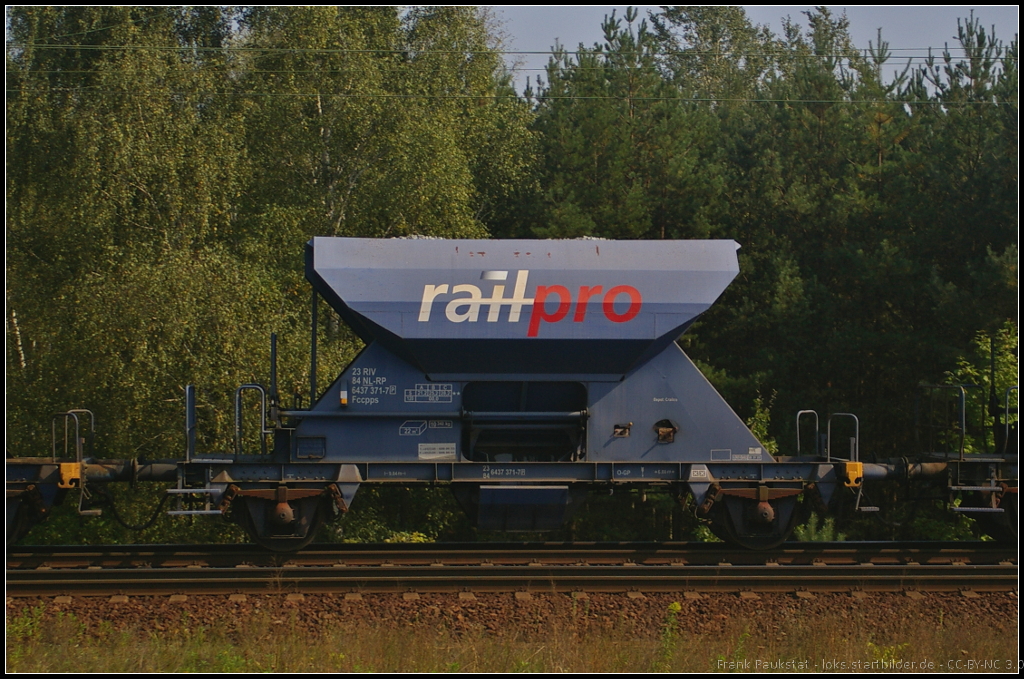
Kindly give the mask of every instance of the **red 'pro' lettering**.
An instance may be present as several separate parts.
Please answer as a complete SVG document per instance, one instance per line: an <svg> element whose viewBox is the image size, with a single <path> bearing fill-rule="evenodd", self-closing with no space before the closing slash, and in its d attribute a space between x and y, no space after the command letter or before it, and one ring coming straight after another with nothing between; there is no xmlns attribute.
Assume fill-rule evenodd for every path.
<svg viewBox="0 0 1024 679"><path fill-rule="evenodd" d="M603 299L603 310L606 317L611 321L617 323L621 323L630 321L638 315L641 309L642 303L642 298L640 293L636 288L626 285L620 285L612 288L606 293ZM616 298L623 294L628 295L630 302L629 306L624 313L620 314L616 313L614 305Z"/></svg>
<svg viewBox="0 0 1024 679"><path fill-rule="evenodd" d="M535 295L527 336L535 338L538 334L541 321L552 323L562 320L569 312L571 305L571 294L566 287L559 285L552 286L538 286ZM559 296L559 304L556 310L551 314L547 313L545 306L546 299L549 294L553 294Z"/></svg>

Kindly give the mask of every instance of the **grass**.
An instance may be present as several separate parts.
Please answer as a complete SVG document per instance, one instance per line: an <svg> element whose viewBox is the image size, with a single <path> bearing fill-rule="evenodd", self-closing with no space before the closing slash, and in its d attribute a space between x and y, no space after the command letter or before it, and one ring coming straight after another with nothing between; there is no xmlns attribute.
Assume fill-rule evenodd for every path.
<svg viewBox="0 0 1024 679"><path fill-rule="evenodd" d="M932 670L966 669L1017 670L1016 627L969 629L943 618L902 621L896 638L879 639L877 629L867 626L851 629L850 620L837 615L792 616L773 629L757 629L749 619L735 618L721 633L697 634L680 629L677 603L666 607L659 635L638 637L625 625L602 630L584 629L568 620L552 621L550 629L527 634L506 628L496 635L481 628L456 631L442 624L419 622L402 625L339 623L311 628L308 623L258 612L229 630L195 624L186 613L159 629L117 628L107 620L87 624L69 612L46 613L45 604L23 610L7 620L7 672L599 672L818 671L922 670L921 662L932 663Z"/></svg>

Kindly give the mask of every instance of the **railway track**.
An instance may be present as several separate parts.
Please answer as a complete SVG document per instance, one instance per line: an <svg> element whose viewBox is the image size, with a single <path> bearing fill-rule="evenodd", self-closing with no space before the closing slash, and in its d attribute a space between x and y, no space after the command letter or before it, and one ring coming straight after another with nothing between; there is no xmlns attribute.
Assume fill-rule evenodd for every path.
<svg viewBox="0 0 1024 679"><path fill-rule="evenodd" d="M528 543L388 545L316 545L295 554L274 554L245 545L194 546L160 545L88 548L76 547L14 548L7 551L7 596L221 594L262 593L486 592L785 592L1012 591L1017 589L1017 550L992 543L848 543L789 543L779 549L755 553L714 544L660 543Z"/></svg>

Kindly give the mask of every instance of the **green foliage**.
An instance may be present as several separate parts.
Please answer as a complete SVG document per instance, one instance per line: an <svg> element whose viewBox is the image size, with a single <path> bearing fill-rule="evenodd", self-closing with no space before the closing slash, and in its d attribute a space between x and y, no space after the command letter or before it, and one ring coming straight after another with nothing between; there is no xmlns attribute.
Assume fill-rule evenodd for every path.
<svg viewBox="0 0 1024 679"><path fill-rule="evenodd" d="M382 486L361 488L352 507L339 521L329 525L321 537L331 541L360 543L385 542L427 542L472 539L472 530L464 514L457 504L449 488L443 486L402 488Z"/></svg>
<svg viewBox="0 0 1024 679"><path fill-rule="evenodd" d="M710 664L710 669L717 670L725 666L733 668L741 668L745 667L744 661L747 660L747 655L746 642L751 636L749 632L744 630L735 641L735 645L730 655L718 654Z"/></svg>
<svg viewBox="0 0 1024 679"><path fill-rule="evenodd" d="M754 399L754 414L747 420L746 424L754 435L762 444L767 452L772 455L777 455L779 450L778 443L769 435L770 415L771 405L775 398L777 392L773 392L772 396L768 400L768 404L764 404L764 400L760 394Z"/></svg>
<svg viewBox="0 0 1024 679"><path fill-rule="evenodd" d="M861 499L862 506L879 506L880 512L862 513L853 511L856 493L853 489L839 488L829 510L835 511L835 529L848 540L975 540L983 530L974 519L965 514L950 511L947 491L942 481L928 485L918 484L909 486L904 482L890 480L865 486ZM827 524L817 528L819 533ZM959 499L952 504L959 505ZM799 534L800 528L794 534Z"/></svg>
<svg viewBox="0 0 1024 679"><path fill-rule="evenodd" d="M901 643L889 645L877 645L871 642L867 642L867 647L873 659L881 662L890 664L905 657L906 649L911 645L908 643Z"/></svg>
<svg viewBox="0 0 1024 679"><path fill-rule="evenodd" d="M671 665L671 661L676 651L679 633L678 614L683 610L680 602L673 602L666 607L665 619L662 628L659 653L660 657L655 661L653 670L658 671L668 671Z"/></svg>
<svg viewBox="0 0 1024 679"><path fill-rule="evenodd" d="M33 528L24 542L42 545L62 544L69 545L172 543L187 544L247 542L248 538L240 527L221 518L207 516L171 517L162 512L177 507L165 503L159 517L149 528L139 531L126 528L113 519L113 511L103 496L107 494L124 522L137 526L147 523L158 509L170 484L140 484L136 489L120 484L108 484L106 488L92 488L93 507L103 510L104 519L84 518L77 514L78 490L69 491L63 502L52 508L50 516L41 524Z"/></svg>
<svg viewBox="0 0 1024 679"><path fill-rule="evenodd" d="M7 619L6 632L8 639L16 641L22 641L34 638L39 635L43 619L44 607L40 604L27 610L19 615Z"/></svg>
<svg viewBox="0 0 1024 679"><path fill-rule="evenodd" d="M509 91L500 56L489 47L490 38L480 16L470 7L415 8L400 18L394 8L310 8L254 8L242 12L243 42L251 57L246 61L244 91L248 94L276 93L274 97L254 97L245 108L247 148L263 162L254 175L253 192L243 197L237 233L253 256L279 259L284 273L302 262L296 245L315 235L381 237L420 234L449 237L480 237L486 234L483 221L527 179L531 145L526 106Z"/></svg>
<svg viewBox="0 0 1024 679"><path fill-rule="evenodd" d="M685 540L697 522L692 514L684 511L678 499L659 489L636 489L616 488L613 493L595 491L588 495L583 505L569 521L563 530L552 534L549 539L635 541Z"/></svg>
<svg viewBox="0 0 1024 679"><path fill-rule="evenodd" d="M945 503L937 502L919 501L920 506L913 508L911 519L903 533L909 539L946 540L968 540L975 539L975 520L963 514L953 513L946 508Z"/></svg>
<svg viewBox="0 0 1024 679"><path fill-rule="evenodd" d="M977 388L966 389L967 403L968 429L964 438L964 453L982 453L996 450L996 434L992 427L984 425L993 423L990 416L992 409L1002 413L1007 407L1008 398L1011 425L1017 421L1016 411L1019 403L1018 390L1009 388L1017 386L1019 372L1018 363L1019 333L1015 322L1007 321L1002 327L991 333L983 331L978 333L972 341L969 352L957 360L956 368L946 373L945 383L955 385L970 385ZM1000 413L999 422L1005 425L1007 418ZM950 438L958 440L959 432L953 431ZM959 430L959 422L954 422L952 426Z"/></svg>
<svg viewBox="0 0 1024 679"><path fill-rule="evenodd" d="M694 541L701 542L723 542L723 540L713 533L708 523L701 523L694 529L692 538Z"/></svg>
<svg viewBox="0 0 1024 679"><path fill-rule="evenodd" d="M666 597L628 602L611 615L614 627L608 625L605 607L618 605L614 598L598 594L578 607L561 605L541 618L502 615L501 595L478 594L479 604L454 608L441 604L441 617L424 612L417 616L390 604L391 597L371 594L345 612L335 611L328 601L303 604L318 617L280 615L290 604L256 607L240 615L234 606L193 616L179 615L180 608L149 607L143 614L124 614L125 607L89 610L87 626L50 603L40 622L44 633L28 638L7 637L7 671L14 673L127 673L222 671L293 673L377 671L394 673L433 672L497 673L518 670L579 673L743 671L770 652L767 659L808 658L797 669L814 669L814 658L863 667L873 661L907 658L908 649L923 658L959 658L970 648L982 648L987 657L1012 658L1018 644L1015 625L992 625L987 600L971 608L941 599L926 611L908 605L880 625L877 607L823 613L818 607L791 606L785 612L761 614L757 618L768 617L768 625L750 624L746 607L722 601L714 610L728 617L710 633L690 633L682 629L675 636L650 637L644 630L651 614L668 630L672 605ZM683 601L676 615L681 629L690 616L708 615L706 605L692 606ZM478 632L497 616L502 620L502 633ZM9 621L26 614L15 600ZM543 602L556 603L562 595L540 595ZM264 603L276 604L279 598L269 594Z"/></svg>
<svg viewBox="0 0 1024 679"><path fill-rule="evenodd" d="M816 512L812 512L805 523L797 526L794 530L792 539L799 541L822 542L846 541L846 534L836 531L835 518L830 516L822 519Z"/></svg>
<svg viewBox="0 0 1024 679"><path fill-rule="evenodd" d="M737 6L673 6L662 8L662 12L651 17L659 43L660 58L673 81L679 88L716 107L737 106L736 100L756 94L758 82L769 74L775 40L767 28L751 25L744 9Z"/></svg>
<svg viewBox="0 0 1024 679"><path fill-rule="evenodd" d="M540 134L543 163L541 184L545 189L531 233L537 237L560 238L591 236L610 238L703 238L714 233L717 204L723 185L712 152L716 121L707 111L686 102L658 70L658 41L634 11L627 11L625 26L613 13L604 23L605 43L588 48L581 46L574 55L558 47L547 66L547 86L538 92L536 129Z"/></svg>

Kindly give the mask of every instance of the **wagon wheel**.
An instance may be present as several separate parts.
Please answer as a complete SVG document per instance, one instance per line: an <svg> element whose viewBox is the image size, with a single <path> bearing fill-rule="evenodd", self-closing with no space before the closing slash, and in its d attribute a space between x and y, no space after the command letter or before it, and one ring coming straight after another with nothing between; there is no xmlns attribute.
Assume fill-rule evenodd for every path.
<svg viewBox="0 0 1024 679"><path fill-rule="evenodd" d="M731 496L725 496L716 503L712 511L710 528L715 535L728 543L752 550L768 550L779 546L789 538L796 526L801 524L806 518L807 511L804 504L800 503L797 496L785 497L766 501L771 509L771 520L765 515L766 511L762 505L746 498Z"/></svg>
<svg viewBox="0 0 1024 679"><path fill-rule="evenodd" d="M292 552L302 549L312 542L323 523L325 514L322 501L319 497L304 498L286 503L293 516L289 517L281 517L281 504L273 500L254 497L244 497L236 500L236 519L254 542L269 550L277 552Z"/></svg>

